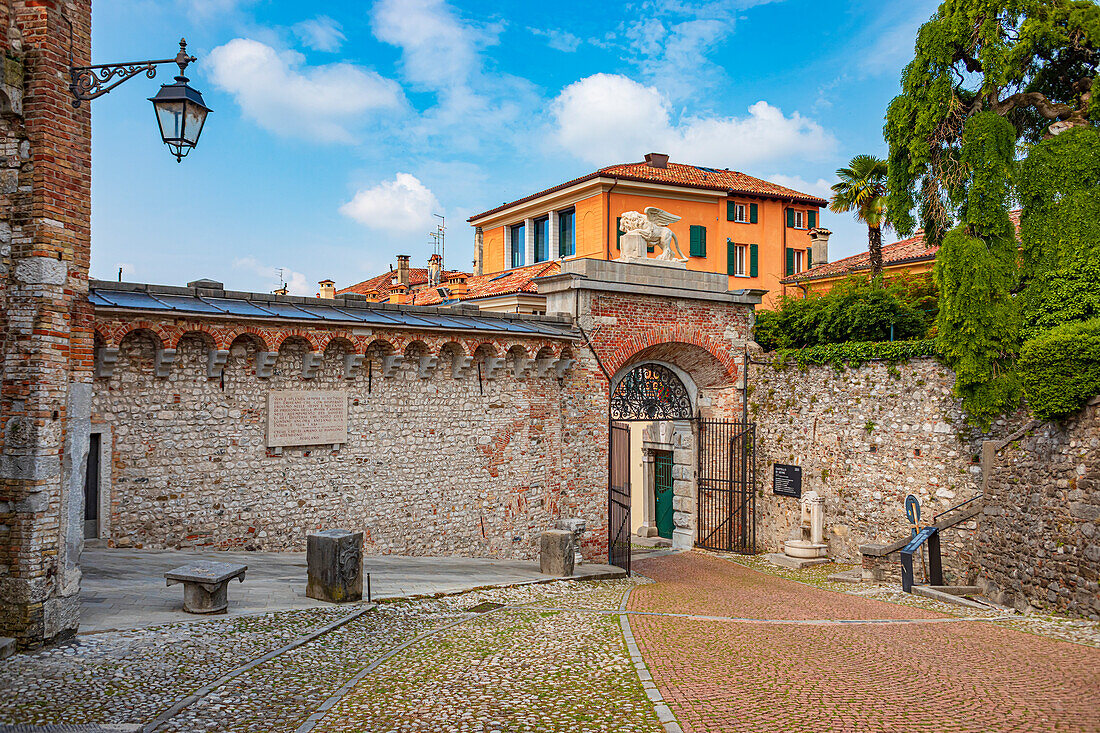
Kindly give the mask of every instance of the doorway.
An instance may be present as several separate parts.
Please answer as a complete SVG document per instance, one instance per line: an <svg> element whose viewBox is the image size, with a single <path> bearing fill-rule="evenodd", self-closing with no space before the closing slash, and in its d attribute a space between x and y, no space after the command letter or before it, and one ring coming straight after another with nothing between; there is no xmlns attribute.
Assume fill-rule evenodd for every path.
<svg viewBox="0 0 1100 733"><path fill-rule="evenodd" d="M99 479L100 475L101 433L92 433L90 437L84 485L84 539L97 539L99 535L99 514L100 492Z"/></svg>
<svg viewBox="0 0 1100 733"><path fill-rule="evenodd" d="M655 517L658 537L672 540L674 528L673 509L673 457L671 451L660 451L655 455L654 464L654 483Z"/></svg>

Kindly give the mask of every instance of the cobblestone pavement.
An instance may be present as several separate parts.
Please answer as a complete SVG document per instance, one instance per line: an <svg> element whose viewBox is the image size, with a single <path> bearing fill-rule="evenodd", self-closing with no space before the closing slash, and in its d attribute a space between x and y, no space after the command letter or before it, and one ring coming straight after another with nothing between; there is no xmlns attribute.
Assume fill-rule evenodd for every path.
<svg viewBox="0 0 1100 733"><path fill-rule="evenodd" d="M632 630L655 682L685 731L975 731L1100 730L1100 709L1095 702L1100 686L1100 650L1010 628L977 616L951 615L923 606L905 606L822 589L759 572L718 557L691 553L639 562L634 569L658 582L637 587L630 596L630 611L680 611L756 621L705 620L631 613Z"/></svg>
<svg viewBox="0 0 1100 733"><path fill-rule="evenodd" d="M159 731L364 731L663 731L626 650L615 612L633 580L552 583L470 592L454 596L383 604L362 614L353 606L282 611L263 615L88 635L65 647L13 657L0 670L0 724L140 724ZM316 640L285 651L219 684L217 680L241 665L301 639L306 634L354 614L352 619ZM189 704L167 715L173 705L186 700ZM332 704L325 716L317 711L325 703Z"/></svg>

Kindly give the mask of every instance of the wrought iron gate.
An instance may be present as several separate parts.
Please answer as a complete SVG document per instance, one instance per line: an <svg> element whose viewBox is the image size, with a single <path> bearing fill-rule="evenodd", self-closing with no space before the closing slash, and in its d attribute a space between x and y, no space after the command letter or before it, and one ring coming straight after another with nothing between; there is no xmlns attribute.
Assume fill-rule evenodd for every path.
<svg viewBox="0 0 1100 733"><path fill-rule="evenodd" d="M746 553L755 553L755 425L751 423L717 420L699 419L698 424L698 545L708 549Z"/></svg>
<svg viewBox="0 0 1100 733"><path fill-rule="evenodd" d="M630 549L630 429L627 423L610 422L610 430L608 512L608 563L630 572Z"/></svg>

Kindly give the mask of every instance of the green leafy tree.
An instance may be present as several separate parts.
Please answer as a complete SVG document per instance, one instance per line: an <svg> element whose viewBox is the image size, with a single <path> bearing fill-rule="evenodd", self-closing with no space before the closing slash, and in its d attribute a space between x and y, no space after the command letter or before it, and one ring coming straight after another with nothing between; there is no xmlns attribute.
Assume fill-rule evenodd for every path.
<svg viewBox="0 0 1100 733"><path fill-rule="evenodd" d="M831 187L834 194L828 208L835 213L855 212L856 218L868 227L868 245L872 280L877 281L881 278L883 261L881 229L887 224L886 201L887 162L870 155L856 155L848 166L835 171L840 181Z"/></svg>
<svg viewBox="0 0 1100 733"><path fill-rule="evenodd" d="M885 134L890 147L887 205L893 227L908 236L917 225L912 213L917 208L928 245L938 245L952 226L964 197L967 175L959 156L966 119L988 110L1012 122L1017 138L1029 141L1047 138L1067 129L1089 126L1091 120L1100 120L1100 105L1091 102L1100 92L1100 6L1091 0L947 0L918 32L914 57L902 74L902 92L888 107Z"/></svg>
<svg viewBox="0 0 1100 733"><path fill-rule="evenodd" d="M1072 310L1064 288L1055 298L1037 297L1038 289L1062 273L1080 272L1086 247L1066 245L1066 224L1036 213L1065 198L1054 186L1028 194L1026 177L1032 154L1051 151L1048 183L1058 177L1051 172L1059 169L1078 182L1084 180L1069 145L1051 142L1061 135L1084 142L1092 121L1100 120L1100 103L1092 103L1100 88L1100 6L1091 0L946 0L918 33L914 59L902 74L902 92L888 107L885 135L890 146L887 205L893 226L904 235L913 232L917 210L927 245L941 245L933 274L940 293L936 348L956 372L956 391L973 421L985 427L994 415L1018 404L1019 382L1014 367L1021 340L1021 304L1030 320L1037 313L1048 313L1051 327ZM1023 202L1025 251L1018 271L1017 238L1007 211L1016 197ZM1026 296L1014 300L1012 294L1022 280ZM1028 221L1034 221L1034 239L1028 244ZM1024 175L1018 173L1017 156L1022 154Z"/></svg>

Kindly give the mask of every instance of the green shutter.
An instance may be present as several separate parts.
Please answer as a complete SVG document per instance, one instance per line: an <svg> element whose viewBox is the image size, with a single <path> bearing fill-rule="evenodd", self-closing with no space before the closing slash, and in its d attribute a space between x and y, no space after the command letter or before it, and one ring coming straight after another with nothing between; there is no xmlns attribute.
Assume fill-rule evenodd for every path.
<svg viewBox="0 0 1100 733"><path fill-rule="evenodd" d="M750 212L749 219L750 223L754 224L758 222L758 205L755 203L751 203L749 206Z"/></svg>
<svg viewBox="0 0 1100 733"><path fill-rule="evenodd" d="M806 264L807 270L813 266L812 253L812 248L807 247L806 252Z"/></svg>
<svg viewBox="0 0 1100 733"><path fill-rule="evenodd" d="M620 227L621 223L621 217L616 217L616 249L621 249L620 239L621 241L622 232Z"/></svg>
<svg viewBox="0 0 1100 733"><path fill-rule="evenodd" d="M735 243L727 239L727 275L732 276L736 275L736 247Z"/></svg>
<svg viewBox="0 0 1100 733"><path fill-rule="evenodd" d="M811 209L808 213L808 228L811 229L815 228L817 225L817 212Z"/></svg>
<svg viewBox="0 0 1100 733"><path fill-rule="evenodd" d="M735 202L731 200L727 200L727 221L735 221L736 206Z"/></svg>
<svg viewBox="0 0 1100 733"><path fill-rule="evenodd" d="M789 276L794 274L794 249L790 248L786 248L786 275Z"/></svg>
<svg viewBox="0 0 1100 733"><path fill-rule="evenodd" d="M704 226L698 225L690 225L690 236L689 255L693 257L706 257L706 230Z"/></svg>
<svg viewBox="0 0 1100 733"><path fill-rule="evenodd" d="M786 226L789 228L793 228L795 224L795 218L793 209L788 208L786 211L786 216L787 222Z"/></svg>
<svg viewBox="0 0 1100 733"><path fill-rule="evenodd" d="M750 249L749 256L750 254L749 273L751 277L758 277L758 244L750 244Z"/></svg>

